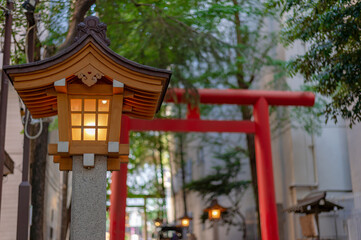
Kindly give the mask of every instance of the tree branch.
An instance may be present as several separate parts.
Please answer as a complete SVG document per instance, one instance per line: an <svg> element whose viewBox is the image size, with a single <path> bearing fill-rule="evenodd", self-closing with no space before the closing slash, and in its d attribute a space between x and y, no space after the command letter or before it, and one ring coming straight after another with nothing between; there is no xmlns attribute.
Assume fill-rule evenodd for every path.
<svg viewBox="0 0 361 240"><path fill-rule="evenodd" d="M151 4L139 3L133 0L130 1L137 7L146 6L148 6L152 7L154 5Z"/></svg>

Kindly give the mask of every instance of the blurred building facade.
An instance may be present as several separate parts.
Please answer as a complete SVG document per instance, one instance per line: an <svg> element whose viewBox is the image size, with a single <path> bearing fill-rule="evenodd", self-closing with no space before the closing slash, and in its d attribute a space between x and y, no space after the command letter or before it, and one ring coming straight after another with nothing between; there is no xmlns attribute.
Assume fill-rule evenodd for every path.
<svg viewBox="0 0 361 240"><path fill-rule="evenodd" d="M289 113L289 109L281 112L279 108L271 114L270 122L271 126L279 126L272 129L271 135L275 186L279 225L280 239L289 240L303 239L301 225L299 219L302 214L289 213L285 210L296 205L299 201L315 194L325 192L327 200L344 207L345 209L319 214L319 233L322 239L338 239L357 240L361 239L361 150L359 146L361 141L361 123L350 129L348 122L340 118L336 124L330 120L326 125L324 119L315 134L306 132L298 122L291 118L280 123L280 119ZM230 142L217 147L205 145L201 136L193 137L197 134L188 134L185 148L186 172L186 182L199 179L212 173L212 167L218 164L214 156L216 152L220 152L232 144L245 142L244 138L234 136L234 134L209 134L210 137L221 136ZM204 208L207 206L197 193L187 192L187 199L188 216L194 217L189 230L194 232L198 239L215 239L209 221L203 224L200 218ZM247 239L257 239L257 219L252 188L250 186L242 200L242 212L246 216L247 234ZM173 174L175 214L170 213L170 221L175 221L184 214L182 191L181 171L175 167ZM305 52L306 46L299 42L287 49L279 46L274 49L274 54L278 59L287 60ZM230 239L241 239L242 233L235 227L219 226L219 238L223 240ZM298 75L296 77L284 79L293 91L299 91L303 81L302 76ZM263 79L257 88L266 89L269 81L273 78L273 74L268 74L266 69ZM247 159L244 163L243 170L240 174L240 178L251 180ZM230 203L224 198L218 198L219 203L226 207ZM273 28L278 28L277 23L270 23Z"/></svg>
<svg viewBox="0 0 361 240"><path fill-rule="evenodd" d="M352 162L361 162L360 154L357 158L354 152L356 150L353 137L349 133L358 131L349 129L349 123L341 119L336 123L330 121L325 125L325 119L323 119L318 133L308 133L302 129L300 125L291 120L288 124L272 132L272 144L274 171L276 190L276 200L279 207L279 220L280 232L284 239L298 239L302 238L302 234L299 219L300 215L291 213L284 212L283 210L293 206L297 205L298 201L318 192L327 192L326 199L343 206L343 210L319 214L319 233L322 239L361 239L359 234L357 238L353 237L355 204L356 194L353 184L351 166ZM281 59L288 60L297 55L305 52L307 46L303 44L299 43L287 49L279 48L277 52ZM292 90L300 90L303 80L301 76L297 76L286 80ZM277 111L272 118L273 121L277 121ZM361 134L360 130L356 136Z"/></svg>

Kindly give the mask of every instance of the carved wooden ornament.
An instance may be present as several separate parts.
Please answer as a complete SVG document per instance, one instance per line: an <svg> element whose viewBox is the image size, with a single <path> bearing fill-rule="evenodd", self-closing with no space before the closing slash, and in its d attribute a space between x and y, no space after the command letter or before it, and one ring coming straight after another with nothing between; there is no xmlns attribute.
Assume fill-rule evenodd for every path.
<svg viewBox="0 0 361 240"><path fill-rule="evenodd" d="M78 78L82 80L83 83L89 87L90 87L96 83L97 83L97 80L102 78L105 75L98 70L90 64L75 74Z"/></svg>

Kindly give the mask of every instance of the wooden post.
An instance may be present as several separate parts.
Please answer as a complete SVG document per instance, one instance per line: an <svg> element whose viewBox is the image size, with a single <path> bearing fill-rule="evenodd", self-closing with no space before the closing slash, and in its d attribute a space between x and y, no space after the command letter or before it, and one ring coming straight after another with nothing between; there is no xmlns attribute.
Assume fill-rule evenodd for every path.
<svg viewBox="0 0 361 240"><path fill-rule="evenodd" d="M218 224L219 220L214 220L213 223L214 221L213 226L213 240L219 240L219 233Z"/></svg>

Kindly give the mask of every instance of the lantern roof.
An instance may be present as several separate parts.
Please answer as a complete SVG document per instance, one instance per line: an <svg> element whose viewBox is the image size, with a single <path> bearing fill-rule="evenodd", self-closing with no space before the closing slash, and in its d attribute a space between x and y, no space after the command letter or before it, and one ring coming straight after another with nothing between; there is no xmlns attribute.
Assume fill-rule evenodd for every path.
<svg viewBox="0 0 361 240"><path fill-rule="evenodd" d="M315 213L317 214L323 212L327 212L344 209L343 208L343 207L330 201L326 200L326 196L327 192L318 192L307 196L303 199L298 201L298 204L287 209L284 211L290 212L307 214L311 214Z"/></svg>
<svg viewBox="0 0 361 240"><path fill-rule="evenodd" d="M188 219L186 220L191 220L194 219L186 214L185 215L179 218L179 220L183 220Z"/></svg>
<svg viewBox="0 0 361 240"><path fill-rule="evenodd" d="M220 210L222 212L226 211L228 209L224 207L220 205L219 206L217 199L213 199L210 206L208 207L203 210L204 212L208 212L214 210Z"/></svg>
<svg viewBox="0 0 361 240"><path fill-rule="evenodd" d="M40 61L18 65L8 66L2 67L25 104L34 118L39 118L57 115L57 99L55 94L54 83L59 80L65 79L67 84L75 81L85 75L96 75L101 77L100 82L110 84L115 80L124 84L123 114L133 117L147 119L152 119L156 111L159 110L167 89L171 75L171 71L142 65L127 59L113 52L109 47L110 41L106 37L106 24L100 22L98 18L94 16L89 16L84 21L78 25L78 31L74 43L70 46L52 57Z"/></svg>

